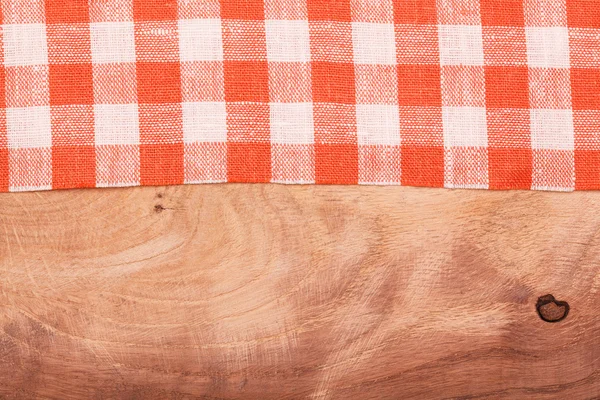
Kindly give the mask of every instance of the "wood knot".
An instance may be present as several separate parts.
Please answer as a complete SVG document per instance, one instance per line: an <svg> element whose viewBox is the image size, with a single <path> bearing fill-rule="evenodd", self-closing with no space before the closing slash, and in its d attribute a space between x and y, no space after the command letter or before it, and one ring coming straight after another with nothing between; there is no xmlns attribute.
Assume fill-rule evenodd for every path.
<svg viewBox="0 0 600 400"><path fill-rule="evenodd" d="M570 307L568 303L564 301L560 301L555 299L553 295L548 294L538 298L536 306L537 311L541 319L547 322L553 323L561 321L565 319L569 313Z"/></svg>
<svg viewBox="0 0 600 400"><path fill-rule="evenodd" d="M156 204L158 205L155 205L154 209L156 213L160 213L166 210L166 208L160 204Z"/></svg>

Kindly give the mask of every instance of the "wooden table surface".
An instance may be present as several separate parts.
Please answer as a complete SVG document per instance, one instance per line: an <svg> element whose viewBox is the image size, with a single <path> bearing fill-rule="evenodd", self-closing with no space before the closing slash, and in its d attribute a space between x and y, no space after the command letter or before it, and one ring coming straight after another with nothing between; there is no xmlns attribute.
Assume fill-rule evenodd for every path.
<svg viewBox="0 0 600 400"><path fill-rule="evenodd" d="M313 187L266 185L213 185L47 192L0 195L0 398L116 399L403 399L476 398L591 399L600 397L600 192L572 193L457 191L392 187ZM559 323L544 322L535 307L539 297L548 294L569 304L569 314ZM562 303L539 308L556 320L567 309Z"/></svg>

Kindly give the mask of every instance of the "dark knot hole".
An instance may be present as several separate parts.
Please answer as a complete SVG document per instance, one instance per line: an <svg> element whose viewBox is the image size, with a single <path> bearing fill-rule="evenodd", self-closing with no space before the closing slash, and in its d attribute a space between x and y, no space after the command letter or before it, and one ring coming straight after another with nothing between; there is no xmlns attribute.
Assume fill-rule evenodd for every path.
<svg viewBox="0 0 600 400"><path fill-rule="evenodd" d="M564 301L556 300L554 296L550 294L548 294L538 298L536 306L537 311L541 319L547 322L554 323L559 322L565 319L569 313L570 307L568 303Z"/></svg>

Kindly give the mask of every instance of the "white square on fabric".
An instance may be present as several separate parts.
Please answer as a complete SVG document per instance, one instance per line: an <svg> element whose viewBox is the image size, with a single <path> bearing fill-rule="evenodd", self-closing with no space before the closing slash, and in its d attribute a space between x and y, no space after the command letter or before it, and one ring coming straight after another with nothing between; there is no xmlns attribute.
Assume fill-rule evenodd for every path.
<svg viewBox="0 0 600 400"><path fill-rule="evenodd" d="M119 63L136 62L134 22L101 22L90 24L91 49L93 62L97 64Z"/></svg>
<svg viewBox="0 0 600 400"><path fill-rule="evenodd" d="M267 47L268 61L275 62L306 62L310 61L310 50L309 27L308 22L304 20L266 20L265 25Z"/></svg>
<svg viewBox="0 0 600 400"><path fill-rule="evenodd" d="M526 27L527 54L529 67L550 68L570 68L569 42L569 35L568 28L564 27Z"/></svg>
<svg viewBox="0 0 600 400"><path fill-rule="evenodd" d="M286 144L310 144L314 143L313 103L270 103L270 110L271 134L271 140L273 143Z"/></svg>
<svg viewBox="0 0 600 400"><path fill-rule="evenodd" d="M185 102L182 104L184 143L211 142L227 142L227 114L225 102Z"/></svg>
<svg viewBox="0 0 600 400"><path fill-rule="evenodd" d="M442 107L442 118L444 134L444 143L446 147L486 147L488 143L486 111L484 107Z"/></svg>
<svg viewBox="0 0 600 400"><path fill-rule="evenodd" d="M220 19L187 19L183 20L179 20L179 45L180 57L182 62L195 61L223 61L222 27Z"/></svg>
<svg viewBox="0 0 600 400"><path fill-rule="evenodd" d="M392 65L396 65L396 49L394 28L393 24L370 23L364 22L354 22L352 25L354 59L357 64L369 64Z"/></svg>
<svg viewBox="0 0 600 400"><path fill-rule="evenodd" d="M357 104L356 108L357 118L357 127L358 141L360 145L400 145L400 132L399 111L398 107L394 105L366 104Z"/></svg>
<svg viewBox="0 0 600 400"><path fill-rule="evenodd" d="M137 104L97 104L94 106L95 128L95 143L98 145L124 145L129 144L134 145L139 144L140 140L139 123L139 114Z"/></svg>
<svg viewBox="0 0 600 400"><path fill-rule="evenodd" d="M8 147L13 149L22 148L49 148L52 144L51 121L51 112L49 106L40 106L38 107L10 108L6 109L6 118L8 142Z"/></svg>
<svg viewBox="0 0 600 400"><path fill-rule="evenodd" d="M531 125L531 136L532 148L537 149L574 150L574 133L573 114L571 109L533 109L530 111Z"/></svg>
<svg viewBox="0 0 600 400"><path fill-rule="evenodd" d="M462 65L483 66L484 64L482 29L480 25L440 25L438 29L441 65Z"/></svg>
<svg viewBox="0 0 600 400"><path fill-rule="evenodd" d="M22 66L41 65L48 64L48 51L46 29L45 24L9 24L7 25L2 25L3 34L4 62L5 66Z"/></svg>

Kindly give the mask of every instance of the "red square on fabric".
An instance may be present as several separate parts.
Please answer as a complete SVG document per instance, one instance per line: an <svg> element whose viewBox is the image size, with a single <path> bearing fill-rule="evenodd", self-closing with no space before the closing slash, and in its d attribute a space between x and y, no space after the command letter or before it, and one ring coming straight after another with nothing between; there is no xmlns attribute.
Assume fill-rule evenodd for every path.
<svg viewBox="0 0 600 400"><path fill-rule="evenodd" d="M600 189L600 150L575 150L575 190L596 190Z"/></svg>
<svg viewBox="0 0 600 400"><path fill-rule="evenodd" d="M567 10L567 16L568 26L572 28L578 27L581 28L600 28L600 13L598 9L599 6L597 0L566 0Z"/></svg>
<svg viewBox="0 0 600 400"><path fill-rule="evenodd" d="M505 0L501 1L495 0L479 0L480 6L481 20L482 26L524 26L524 19L523 0Z"/></svg>
<svg viewBox="0 0 600 400"><path fill-rule="evenodd" d="M4 192L8 191L9 185L9 150L6 148L0 148L0 191Z"/></svg>
<svg viewBox="0 0 600 400"><path fill-rule="evenodd" d="M415 186L444 187L444 148L440 146L402 146L401 155L401 175L402 185Z"/></svg>
<svg viewBox="0 0 600 400"><path fill-rule="evenodd" d="M5 96L6 90L6 69L2 66L0 66L0 109L4 110L6 107L6 94Z"/></svg>
<svg viewBox="0 0 600 400"><path fill-rule="evenodd" d="M355 79L355 69L353 64L336 63L328 62L314 62L312 66L312 72L313 102L355 104L356 100Z"/></svg>
<svg viewBox="0 0 600 400"><path fill-rule="evenodd" d="M319 21L317 20L325 21L352 22L351 4L351 0L307 0L308 19L312 21Z"/></svg>
<svg viewBox="0 0 600 400"><path fill-rule="evenodd" d="M318 184L358 184L358 145L354 144L315 144L315 182Z"/></svg>
<svg viewBox="0 0 600 400"><path fill-rule="evenodd" d="M529 90L528 67L504 66L485 66L485 85L486 106L493 108L529 108Z"/></svg>
<svg viewBox="0 0 600 400"><path fill-rule="evenodd" d="M88 4L88 0L46 0L46 22L49 24L62 24L87 23L90 21L90 17Z"/></svg>
<svg viewBox="0 0 600 400"><path fill-rule="evenodd" d="M170 144L144 144L140 145L140 185L175 185L184 183L184 166L183 168L184 147L184 143L174 143Z"/></svg>
<svg viewBox="0 0 600 400"><path fill-rule="evenodd" d="M572 99L573 109L580 110L591 109L600 110L600 68L572 68L571 71Z"/></svg>
<svg viewBox="0 0 600 400"><path fill-rule="evenodd" d="M139 21L154 21L177 20L178 14L178 0L133 0L133 6L134 20Z"/></svg>
<svg viewBox="0 0 600 400"><path fill-rule="evenodd" d="M83 188L95 187L96 181L96 171L95 150L95 146L52 146L52 189Z"/></svg>
<svg viewBox="0 0 600 400"><path fill-rule="evenodd" d="M398 65L398 85L399 105L404 106L442 106L441 89L441 71L439 65Z"/></svg>
<svg viewBox="0 0 600 400"><path fill-rule="evenodd" d="M225 97L227 102L241 102L245 101L254 102L262 102L267 103L269 100L269 78L268 65L267 61L224 61Z"/></svg>
<svg viewBox="0 0 600 400"><path fill-rule="evenodd" d="M138 91L138 99L140 103L152 104L169 103L177 103L181 102L181 90L180 63L176 62L169 63L159 62L152 63L142 62L138 62L136 66Z"/></svg>
<svg viewBox="0 0 600 400"><path fill-rule="evenodd" d="M437 24L437 13L436 0L396 0L393 2L394 8L394 20L395 24L421 25L432 24Z"/></svg>
<svg viewBox="0 0 600 400"><path fill-rule="evenodd" d="M533 155L531 149L503 148L488 148L489 182L490 189L531 189L532 181Z"/></svg>
<svg viewBox="0 0 600 400"><path fill-rule="evenodd" d="M228 182L242 182L263 183L270 182L271 178L271 147L270 143L255 143L229 142L227 154L228 172Z"/></svg>
<svg viewBox="0 0 600 400"><path fill-rule="evenodd" d="M53 106L76 104L93 104L94 97L93 92L93 79L92 64L54 64L49 67L50 104Z"/></svg>
<svg viewBox="0 0 600 400"><path fill-rule="evenodd" d="M256 20L261 21L265 19L264 4L264 0L221 0L221 18L224 19L249 20Z"/></svg>

